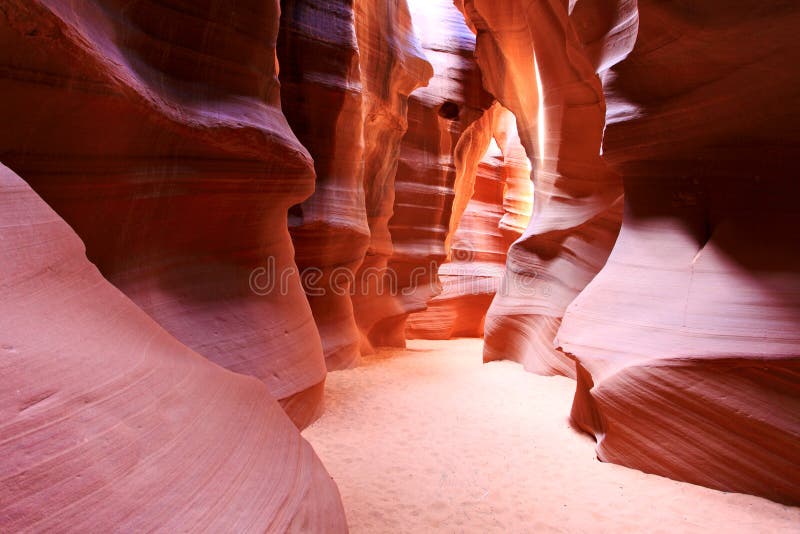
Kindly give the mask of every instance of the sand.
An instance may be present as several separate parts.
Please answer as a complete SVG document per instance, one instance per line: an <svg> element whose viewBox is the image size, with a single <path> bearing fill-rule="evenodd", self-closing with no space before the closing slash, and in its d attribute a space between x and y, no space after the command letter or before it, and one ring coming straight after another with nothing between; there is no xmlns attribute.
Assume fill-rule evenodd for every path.
<svg viewBox="0 0 800 534"><path fill-rule="evenodd" d="M326 414L304 432L340 488L352 533L427 532L675 532L800 532L800 510L752 496L729 494L600 462L595 457L593 440L569 427L567 418L576 383L563 377L542 377L525 372L517 363L505 362L481 363L481 339L463 339L447 341L410 340L408 350L384 351L364 359L362 367L328 374Z"/></svg>

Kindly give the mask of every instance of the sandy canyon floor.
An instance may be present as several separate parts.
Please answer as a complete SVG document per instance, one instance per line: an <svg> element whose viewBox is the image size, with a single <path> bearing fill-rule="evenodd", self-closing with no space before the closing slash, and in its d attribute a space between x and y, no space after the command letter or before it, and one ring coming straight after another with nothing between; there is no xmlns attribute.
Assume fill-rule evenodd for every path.
<svg viewBox="0 0 800 534"><path fill-rule="evenodd" d="M481 340L463 339L447 341L410 341L408 350L386 351L365 359L358 369L330 373L327 382L327 408L324 416L304 432L340 488L350 527L353 533L414 532L631 532L800 532L800 508L786 507L761 498L720 492L596 461L593 440L571 429L567 420L575 383L563 377L542 377L527 373L518 364L507 362L481 363Z"/></svg>

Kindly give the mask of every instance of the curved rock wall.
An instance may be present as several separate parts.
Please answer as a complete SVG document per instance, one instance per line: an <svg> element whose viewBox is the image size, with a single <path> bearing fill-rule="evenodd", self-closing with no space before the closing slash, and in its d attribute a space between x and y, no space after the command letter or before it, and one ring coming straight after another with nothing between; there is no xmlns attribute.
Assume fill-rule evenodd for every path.
<svg viewBox="0 0 800 534"><path fill-rule="evenodd" d="M638 37L628 56L605 76L609 112L603 154L625 179L625 215L619 239L605 267L569 307L556 341L578 361L578 389L571 418L598 438L598 458L718 489L757 494L785 503L800 504L800 254L794 246L800 215L796 206L800 112L795 104L800 96L796 39L800 8L791 2L684 3L638 0ZM621 18L629 16L631 6L598 1L606 10L616 7Z"/></svg>
<svg viewBox="0 0 800 534"><path fill-rule="evenodd" d="M22 180L0 164L0 358L4 376L0 384L0 455L0 525L6 531L182 531L347 532L339 491L313 451L261 382L217 367L177 341L108 282L86 258L81 240Z"/></svg>
<svg viewBox="0 0 800 534"><path fill-rule="evenodd" d="M311 0L284 0L281 5L281 29L278 44L282 108L292 129L313 157L316 174L315 191L309 199L291 208L289 223L295 249L295 258L322 341L328 370L351 367L359 360L360 334L354 318L350 295L354 281L352 275L359 267L365 255L370 236L365 207L363 185L364 146L361 79L352 0L325 1Z"/></svg>
<svg viewBox="0 0 800 534"><path fill-rule="evenodd" d="M414 31L408 6L405 1L388 1L355 0L356 27L360 56L364 105L364 177L365 205L370 234L369 244L362 264L356 275L352 297L354 313L361 337L361 352L373 351L370 335L377 321L387 314L386 308L391 307L388 261L394 250L388 224L393 212L395 193L395 178L401 141L407 130L408 95L417 88L428 83L433 73Z"/></svg>
<svg viewBox="0 0 800 534"><path fill-rule="evenodd" d="M516 132L515 119L509 111L495 103L480 120L473 122L462 137L456 150L456 197L451 218L447 261L441 265L438 272L443 291L429 302L427 310L410 315L405 335L410 338L447 339L454 337L479 337L483 335L484 318L494 296L501 287L507 251L513 241L520 237L530 217L532 190L530 178L530 165Z"/></svg>
<svg viewBox="0 0 800 534"><path fill-rule="evenodd" d="M326 369L349 367L376 345L403 345L405 336L444 337L481 334L485 327L485 360L515 359L534 372L577 377L572 421L598 439L598 458L698 484L800 504L800 254L795 250L800 146L796 31L800 9L789 1L575 0L445 0L284 0L278 51L278 0L140 0L6 0L0 10L0 156L72 227L77 235L12 172L0 166L0 351L7 374L0 386L5 465L0 480L0 520L14 530L64 525L144 530L156 527L345 531L337 488L292 424L303 428L320 414ZM107 283L83 256L82 239L89 258L131 301Z"/></svg>
<svg viewBox="0 0 800 534"><path fill-rule="evenodd" d="M408 130L401 143L395 177L393 214L389 226L393 249L387 270L390 287L385 291L379 305L373 307L363 326L372 345L404 346L405 320L409 313L425 309L427 302L440 291L437 273L438 266L445 257L444 245L448 230L455 178L454 153L458 142L466 127L481 116L493 100L482 88L479 71L473 58L474 38L457 9L447 0L415 0L409 3L413 22L426 56L433 66L433 77L428 85L413 92L408 101Z"/></svg>
<svg viewBox="0 0 800 534"><path fill-rule="evenodd" d="M532 166L519 137L516 119L509 110L499 107L494 117L493 130L494 139L502 153L503 163L503 178L505 185L503 196L503 215L499 223L499 229L506 236L510 236L516 239L522 234L529 224L532 215L534 190L531 175Z"/></svg>
<svg viewBox="0 0 800 534"><path fill-rule="evenodd" d="M430 301L426 310L409 316L406 331L407 338L448 339L455 337L481 337L483 329L483 319L495 293L502 273L506 251L510 243L499 230L499 222L503 215L502 209L504 184L503 177L502 155L495 144L481 160L477 168L472 198L461 216L450 250L450 260L440 265L438 272L443 291Z"/></svg>
<svg viewBox="0 0 800 534"><path fill-rule="evenodd" d="M532 218L523 235L509 250L503 290L493 301L486 319L484 360L515 359L537 373L574 376L574 363L553 347L553 340L565 309L605 263L618 231L621 212L621 188L618 177L608 169L600 157L605 108L603 93L596 71L605 67L599 57L593 57L570 21L566 3L554 0L544 1L522 0L500 4L486 0L464 0L461 7L477 34L477 54L486 87L516 117L522 144L535 167L532 178L535 192ZM541 94L535 90L539 78Z"/></svg>
<svg viewBox="0 0 800 534"><path fill-rule="evenodd" d="M5 3L0 28L0 59L7 74L0 79L0 122L10 126L0 132L1 158L22 176L73 227L86 244L88 256L110 280L180 341L227 368L262 379L300 427L311 421L321 409L325 368L320 340L293 263L286 211L312 193L314 177L311 158L295 137L281 113L275 49L278 21L278 3L239 0L226 3L224 18L216 1L147 0L130 4L112 0L77 2L12 0Z"/></svg>
<svg viewBox="0 0 800 534"><path fill-rule="evenodd" d="M512 293L497 296L487 317L485 358L514 358L539 373L578 374L572 421L598 438L598 458L727 491L752 493L787 503L798 503L800 412L800 256L786 246L799 222L796 208L797 110L785 103L798 101L797 48L792 41L800 10L789 2L702 3L641 1L511 2L500 5L467 0L462 7L478 34L478 54L487 87L515 113L527 154L536 154L534 215L524 235L510 250L506 278ZM535 80L534 57L541 81L542 113L536 113L533 99L521 89ZM624 223L609 257L616 232L619 195L615 174L625 180ZM740 36L759 35L757 46Z"/></svg>

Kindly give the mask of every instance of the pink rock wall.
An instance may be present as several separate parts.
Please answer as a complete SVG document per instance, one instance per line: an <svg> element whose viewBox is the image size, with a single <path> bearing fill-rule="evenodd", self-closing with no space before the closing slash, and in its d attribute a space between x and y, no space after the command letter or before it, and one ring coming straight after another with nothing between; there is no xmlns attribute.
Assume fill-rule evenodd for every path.
<svg viewBox="0 0 800 534"><path fill-rule="evenodd" d="M654 473L728 491L752 493L785 503L800 504L800 255L793 245L800 219L797 208L798 112L798 62L800 54L794 40L800 12L796 4L780 2L687 3L640 0L637 5L594 2L578 13L587 22L599 8L622 20L638 20L638 38L619 50L630 53L605 75L606 100L610 103L603 155L625 179L625 213L621 233L605 267L568 308L556 343L578 361L578 388L571 419L598 438L598 458Z"/></svg>
<svg viewBox="0 0 800 534"><path fill-rule="evenodd" d="M223 367L261 379L300 427L320 414L325 370L320 339L296 273L279 282L280 289L267 291L266 263L272 258L274 272L289 272L294 266L285 212L312 193L314 176L311 159L281 115L275 48L278 25L278 3L239 0L226 3L224 18L216 1L149 0L126 5L114 0L75 2L11 0L4 5L0 27L0 60L8 73L0 79L0 121L7 126L0 133L3 160L27 180L85 241L88 255L106 277L179 340Z"/></svg>
<svg viewBox="0 0 800 534"><path fill-rule="evenodd" d="M494 139L502 153L503 163L503 179L505 184L503 196L503 215L499 223L499 229L506 236L510 236L516 239L522 234L529 224L532 215L534 190L531 175L532 166L519 137L516 119L510 111L500 106L494 116L493 129Z"/></svg>
<svg viewBox="0 0 800 534"><path fill-rule="evenodd" d="M486 333L485 360L514 359L533 372L577 377L572 422L597 438L599 459L727 491L749 492L792 505L800 501L800 253L795 252L800 145L796 32L800 8L785 1L478 0L293 0L278 0L5 1L0 17L0 159L31 185L0 166L0 352L4 471L0 478L0 525L13 529L87 528L342 531L346 528L336 487L297 431L320 415L326 370L348 367L377 345L403 345L406 336L445 338Z"/></svg>
<svg viewBox="0 0 800 534"><path fill-rule="evenodd" d="M86 258L81 240L22 180L0 164L0 364L4 372L0 387L0 524L3 531L246 531L285 532L290 531L347 532L339 491L314 452L260 381L224 370L182 345L108 282Z"/></svg>
<svg viewBox="0 0 800 534"><path fill-rule="evenodd" d="M534 215L523 237L510 249L505 280L513 290L494 299L487 319L485 358L515 358L535 372L578 375L572 422L597 437L599 459L719 489L757 494L785 503L798 503L800 376L797 327L800 322L800 263L793 249L786 247L798 225L796 208L797 110L786 103L797 101L797 48L792 41L800 10L786 2L697 3L648 1L509 2L500 6L475 0L461 6L477 33L478 54L486 85L516 115L526 152L536 154ZM624 180L624 221L615 245L619 199L615 175ZM534 56L541 82L542 109L522 87L535 81ZM740 38L758 34L758 43ZM514 31L524 22L530 32Z"/></svg>

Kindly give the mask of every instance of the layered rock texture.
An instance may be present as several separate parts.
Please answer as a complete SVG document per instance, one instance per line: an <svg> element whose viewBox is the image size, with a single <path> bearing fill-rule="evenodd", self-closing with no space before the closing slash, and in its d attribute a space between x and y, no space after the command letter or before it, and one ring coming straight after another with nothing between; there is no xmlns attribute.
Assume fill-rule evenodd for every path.
<svg viewBox="0 0 800 534"><path fill-rule="evenodd" d="M0 427L0 530L107 529L345 531L337 489L298 431L321 414L326 370L349 368L378 345L403 346L407 337L485 336L484 360L514 359L533 372L577 378L572 422L596 437L598 458L677 479L800 505L800 253L797 248L800 141L800 49L795 45L800 8L792 1L574 0L87 0L5 0L0 7L0 124L0 239Z"/></svg>
<svg viewBox="0 0 800 534"><path fill-rule="evenodd" d="M444 339L455 337L482 337L485 315L494 296L500 289L508 248L521 234L529 221L532 199L530 165L517 134L514 116L496 103L482 118L470 125L456 147L456 195L453 206L447 243L448 260L438 268L443 291L428 302L427 310L413 314L408 319L406 336L411 338ZM483 151L483 157L475 156Z"/></svg>
<svg viewBox="0 0 800 534"><path fill-rule="evenodd" d="M488 0L464 0L462 8L477 34L476 52L487 89L516 116L521 141L535 168L533 179L535 193L532 219L521 237L509 250L503 290L494 300L487 316L485 331L485 361L508 358L522 362L527 369L541 373L574 376L574 362L553 348L553 339L566 308L604 264L617 235L621 213L621 183L601 159L600 151L605 109L602 89L596 71L605 67L602 57L593 57L584 50L584 44L570 21L566 3L558 1L512 1L499 4Z"/></svg>
<svg viewBox="0 0 800 534"><path fill-rule="evenodd" d="M625 178L625 216L619 239L605 267L568 309L556 342L578 362L578 390L572 414L573 421L598 437L598 457L646 471L729 491L752 493L787 503L800 504L800 255L793 243L800 227L797 176L800 150L798 50L794 35L800 21L800 7L790 2L685 3L639 0L637 41L607 37L611 46L631 53L604 76L609 111L603 151L605 159ZM637 20L631 5L604 5L610 20ZM740 38L744 33L757 36L757 44Z"/></svg>
<svg viewBox="0 0 800 534"><path fill-rule="evenodd" d="M22 180L0 164L0 366L3 378L0 382L0 528L5 531L182 531L343 532L347 530L338 490L312 450L261 382L220 368L181 344L106 280L86 258L82 241Z"/></svg>
<svg viewBox="0 0 800 534"><path fill-rule="evenodd" d="M386 269L382 269L383 259L372 258L369 267L377 264L384 275L379 281L382 285L358 312L361 329L366 333L366 351L373 345L403 346L406 317L412 312L425 309L427 302L441 290L437 275L438 267L445 257L445 241L448 231L456 174L454 156L457 144L466 127L479 118L492 103L492 98L482 88L479 71L473 58L474 38L457 9L447 0L409 2L411 16L425 56L433 67L433 76L428 85L413 92L407 102L407 131L400 144L396 166L392 215L388 228L392 246ZM387 247L375 254L390 252Z"/></svg>
<svg viewBox="0 0 800 534"><path fill-rule="evenodd" d="M278 54L280 65L282 108L291 127L313 158L316 172L315 192L309 199L291 209L289 223L296 252L295 257L322 341L328 370L351 366L358 361L360 349L360 333L356 324L350 295L355 283L353 274L361 265L370 237L362 185L364 156L361 76L352 1L284 0L281 6L282 15Z"/></svg>
<svg viewBox="0 0 800 534"><path fill-rule="evenodd" d="M180 341L226 368L260 378L300 427L319 415L326 369L320 339L294 265L286 212L313 191L314 171L308 152L296 139L281 112L275 52L279 8L275 1L239 1L221 4L212 1L152 0L123 5L113 0L78 2L13 0L5 3L0 18L0 62L4 71L0 86L4 98L0 109L2 160L21 175L75 230L87 246L87 254L106 277Z"/></svg>
<svg viewBox="0 0 800 534"><path fill-rule="evenodd" d="M572 422L597 437L599 459L728 491L748 492L791 504L800 502L800 315L800 257L784 244L793 239L800 215L793 201L797 194L798 116L798 83L795 65L800 54L791 41L800 10L788 2L743 2L735 4L640 1L508 2L503 4L466 0L461 6L477 33L477 51L487 86L517 117L523 146L534 161L535 202L531 224L509 252L505 281L509 289L496 297L487 317L485 359L512 358L538 373L577 375L578 388L572 413ZM624 222L616 244L620 198L617 175L625 181ZM541 108L531 95L520 90L539 76ZM769 27L755 47L740 35Z"/></svg>
<svg viewBox="0 0 800 534"><path fill-rule="evenodd" d="M359 53L363 107L363 176L364 204L369 232L369 239L366 252L352 284L351 299L359 336L359 352L371 352L373 348L370 337L387 304L387 296L391 290L388 261L393 252L392 239L387 225L393 213L395 176L401 141L407 130L408 95L415 89L428 83L433 73L414 31L406 0L388 1L354 0L355 24Z"/></svg>

